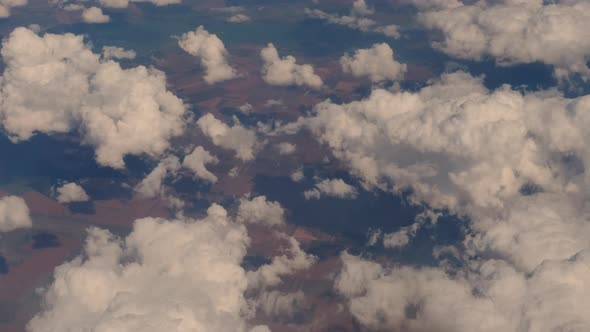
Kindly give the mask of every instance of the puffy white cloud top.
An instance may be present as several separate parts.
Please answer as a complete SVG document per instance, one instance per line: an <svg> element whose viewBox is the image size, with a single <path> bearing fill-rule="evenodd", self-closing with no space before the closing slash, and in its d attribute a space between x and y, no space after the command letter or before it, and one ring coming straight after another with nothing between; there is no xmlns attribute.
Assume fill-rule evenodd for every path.
<svg viewBox="0 0 590 332"><path fill-rule="evenodd" d="M100 4L105 7L118 8L127 8L130 2L148 2L153 4L157 6L165 6L169 5L178 4L182 2L182 0L99 0Z"/></svg>
<svg viewBox="0 0 590 332"><path fill-rule="evenodd" d="M95 228L89 229L83 255L56 268L53 282L45 294L43 310L28 323L28 331L35 332L92 330L97 331L159 332L164 331L192 332L197 331L247 331L247 304L244 293L248 285L245 271L240 265L249 242L245 227L228 219L225 209L213 204L207 211L207 216L200 220L186 219L167 220L155 218L146 218L135 221L133 231L125 238L119 238L107 231Z"/></svg>
<svg viewBox="0 0 590 332"><path fill-rule="evenodd" d="M183 161L182 166L192 171L195 177L214 183L217 181L217 177L206 168L207 164L218 164L218 159L207 151L202 146L198 146L188 155L184 157Z"/></svg>
<svg viewBox="0 0 590 332"><path fill-rule="evenodd" d="M77 184L72 182L73 183L67 183L57 189L58 196L57 198L58 202L62 203L79 202L88 201L89 197L85 191L81 186Z"/></svg>
<svg viewBox="0 0 590 332"><path fill-rule="evenodd" d="M277 202L267 201L266 196L259 196L252 199L246 199L244 198L240 199L240 203L237 215L237 221L248 224L249 223L256 223L265 224L269 226L285 224L285 212L281 205Z"/></svg>
<svg viewBox="0 0 590 332"><path fill-rule="evenodd" d="M32 228L32 222L29 209L24 199L16 196L6 196L1 198L0 199L0 232L8 232L16 229L27 228Z"/></svg>
<svg viewBox="0 0 590 332"><path fill-rule="evenodd" d="M93 6L94 7L85 8L82 13L82 18L84 22L89 23L106 23L110 21L110 17L109 16L104 14L101 8Z"/></svg>
<svg viewBox="0 0 590 332"><path fill-rule="evenodd" d="M410 188L414 203L422 203L466 217L468 226L458 259L463 266L444 264L431 268L389 267L343 255L344 267L335 287L349 300L349 310L362 325L378 330L429 331L555 331L565 327L571 331L581 332L590 329L588 309L590 231L588 201L588 169L590 153L586 143L590 138L590 95L568 99L557 91L519 92L506 85L490 92L483 84L482 80L461 72L443 75L441 79L416 92L393 92L376 88L367 99L339 105L328 101L318 104L312 117L301 119L295 127L303 124L366 184L395 192ZM383 236L386 247L399 247L407 245L420 223Z"/></svg>
<svg viewBox="0 0 590 332"><path fill-rule="evenodd" d="M26 0L1 0L0 3L0 18L5 18L10 16L11 14L11 8L16 7L24 6L29 2Z"/></svg>
<svg viewBox="0 0 590 332"><path fill-rule="evenodd" d="M341 179L324 179L315 184L314 188L304 192L304 197L307 199L318 199L322 196L327 196L331 197L347 199L351 199L355 198L358 194L357 190L355 187L348 184Z"/></svg>
<svg viewBox="0 0 590 332"><path fill-rule="evenodd" d="M437 6L436 3L446 3L439 1L412 0L420 7L426 7L417 19L427 28L439 32L443 39L433 41L433 46L452 56L461 58L478 60L487 57L492 57L501 65L538 62L554 65L557 77L562 78L574 73L579 73L586 79L590 78L590 70L587 66L587 62L590 58L590 40L587 36L590 28L590 2L583 0L560 1L544 3L538 0L504 1L479 1L471 5L449 1L449 6ZM424 6L427 2L434 6Z"/></svg>
<svg viewBox="0 0 590 332"><path fill-rule="evenodd" d="M154 198L164 195L165 189L162 183L168 174L174 175L176 174L181 165L179 159L175 156L168 156L160 161L156 167L135 187L135 191L142 196L148 198Z"/></svg>
<svg viewBox="0 0 590 332"><path fill-rule="evenodd" d="M185 111L182 101L167 90L165 76L162 72L141 66L123 70L118 63L113 61L101 61L99 55L92 53L91 48L83 43L83 37L70 34L59 35L47 34L39 36L27 28L16 28L3 43L1 53L6 66L0 85L0 123L14 142L28 139L37 132L50 133L63 133L78 130L84 143L94 146L96 150L96 159L99 164L116 168L124 167L123 157L128 154L147 154L156 157L169 147L169 138L182 134L184 125L182 117Z"/></svg>
<svg viewBox="0 0 590 332"><path fill-rule="evenodd" d="M340 63L344 72L349 73L356 77L367 76L373 82L378 82L388 80L401 80L407 70L407 66L395 60L393 51L389 45L383 43L379 44L374 44L371 48L365 49L357 49L353 56L346 54L340 58Z"/></svg>
<svg viewBox="0 0 590 332"><path fill-rule="evenodd" d="M123 48L119 47L111 46L105 46L102 48L103 54L103 58L108 59L134 59L136 56L136 52L132 50L127 50Z"/></svg>
<svg viewBox="0 0 590 332"><path fill-rule="evenodd" d="M203 133L212 140L213 144L222 148L232 150L236 152L236 157L245 161L253 159L258 144L256 134L253 130L248 129L238 124L233 125L231 127L219 120L213 115L209 113L200 118L197 123Z"/></svg>
<svg viewBox="0 0 590 332"><path fill-rule="evenodd" d="M203 26L199 26L195 31L191 31L184 34L180 37L178 43L181 48L188 53L198 58L205 71L204 79L207 83L211 84L235 78L238 76L236 71L229 64L227 59L228 53L223 43L215 34L211 34L205 30Z"/></svg>
<svg viewBox="0 0 590 332"><path fill-rule="evenodd" d="M272 85L287 86L291 85L302 86L306 86L317 89L323 85L322 79L317 75L316 75L312 66L308 64L298 65L294 57L289 55L281 58L273 44L269 44L261 50L260 54L264 62L262 70L262 76L265 82Z"/></svg>

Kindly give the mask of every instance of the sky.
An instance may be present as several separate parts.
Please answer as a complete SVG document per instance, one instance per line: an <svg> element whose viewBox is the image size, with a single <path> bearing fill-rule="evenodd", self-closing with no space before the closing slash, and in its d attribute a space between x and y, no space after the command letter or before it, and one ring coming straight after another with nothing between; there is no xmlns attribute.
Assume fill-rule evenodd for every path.
<svg viewBox="0 0 590 332"><path fill-rule="evenodd" d="M10 332L199 332L382 331L405 332L584 332L590 330L590 208L585 171L590 163L590 0L300 0L296 1L236 0L0 0L0 330Z"/></svg>

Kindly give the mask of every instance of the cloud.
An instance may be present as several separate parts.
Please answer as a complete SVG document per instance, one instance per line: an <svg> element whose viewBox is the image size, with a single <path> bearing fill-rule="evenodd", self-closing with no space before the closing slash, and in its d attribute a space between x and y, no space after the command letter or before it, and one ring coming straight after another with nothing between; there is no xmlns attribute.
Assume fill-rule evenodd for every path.
<svg viewBox="0 0 590 332"><path fill-rule="evenodd" d="M317 89L323 85L322 79L317 75L316 75L312 66L308 64L300 65L296 64L296 59L291 55L280 58L277 50L273 44L269 44L261 50L260 54L264 62L262 70L262 76L265 82L272 85L287 86L291 85L302 86L306 86Z"/></svg>
<svg viewBox="0 0 590 332"><path fill-rule="evenodd" d="M120 238L105 230L94 228L89 229L83 254L55 269L53 282L44 294L44 307L27 325L30 332L92 330L97 331L193 331L264 331L261 327L251 330L246 321L248 317L248 305L244 295L248 285L246 273L240 265L245 255L249 240L245 227L231 221L223 207L214 204L207 211L207 216L199 220L185 218L170 220L155 218L136 219L131 233L124 238Z"/></svg>
<svg viewBox="0 0 590 332"><path fill-rule="evenodd" d="M5 65L0 88L0 123L13 142L27 140L36 133L65 133L75 130L79 132L83 143L95 147L96 160L100 165L118 168L124 168L123 157L128 154L158 156L168 148L170 138L180 135L184 128L183 116L185 108L181 100L166 90L166 79L162 72L140 66L123 70L118 63L113 61L101 61L99 55L92 53L91 48L83 43L83 37L70 34L59 35L47 34L40 36L25 28L17 28L3 42L1 52Z"/></svg>
<svg viewBox="0 0 590 332"><path fill-rule="evenodd" d="M180 4L183 0L99 0L100 4L105 7L116 8L127 8L130 2L147 2L151 3L156 6L164 6L176 4Z"/></svg>
<svg viewBox="0 0 590 332"><path fill-rule="evenodd" d="M355 0L353 3L352 12L357 15L361 16L365 16L374 14L374 9L369 7L366 3L366 1L364 0Z"/></svg>
<svg viewBox="0 0 590 332"><path fill-rule="evenodd" d="M307 199L318 199L322 196L326 196L330 197L346 199L354 199L358 194L356 188L346 183L341 179L325 179L317 183L316 183L314 188L310 190L304 192L304 197Z"/></svg>
<svg viewBox="0 0 590 332"><path fill-rule="evenodd" d="M554 331L565 327L572 331L586 331L590 325L590 321L584 313L585 288L588 283L590 236L587 183L590 152L587 147L590 104L590 95L569 99L557 91L521 92L506 85L494 90L486 89L481 79L462 72L444 75L418 91L389 91L375 88L366 99L343 104L326 101L315 106L313 115L288 126L289 130L306 127L369 188L411 193L410 202L445 211L463 220L465 240L454 248L459 254L452 265L443 258L431 267L386 266L359 258L343 257L344 267L335 287L348 301L348 308L361 325L377 330L430 331ZM398 247L406 245L423 223L417 223L384 236L384 245Z"/></svg>
<svg viewBox="0 0 590 332"><path fill-rule="evenodd" d="M180 167L180 160L175 156L168 156L160 161L158 165L135 187L135 191L142 196L148 198L154 198L166 195L165 194L165 189L163 186L163 181L169 174L176 175L178 170Z"/></svg>
<svg viewBox="0 0 590 332"><path fill-rule="evenodd" d="M303 168L300 168L298 169L290 175L291 180L295 182L299 182L304 179L305 176L303 172Z"/></svg>
<svg viewBox="0 0 590 332"><path fill-rule="evenodd" d="M587 65L590 55L590 40L583 38L590 27L590 2L573 0L545 4L541 1L481 1L471 5L457 5L455 0L452 7L427 9L419 14L418 19L423 26L435 32L442 37L433 41L433 47L449 55L463 59L480 60L491 57L500 65L541 62L554 66L557 78L564 78L572 74L579 74L587 80L590 76L590 70ZM423 1L413 1L418 4Z"/></svg>
<svg viewBox="0 0 590 332"><path fill-rule="evenodd" d="M267 201L266 196L259 196L252 199L241 198L237 214L237 221L246 224L263 224L269 226L275 226L285 224L285 212L281 205L277 202Z"/></svg>
<svg viewBox="0 0 590 332"><path fill-rule="evenodd" d="M286 293L274 290L273 291L265 292L258 296L256 301L256 305L266 316L290 319L294 317L296 313L300 312L304 308L305 302L305 296L303 292L299 291L292 293Z"/></svg>
<svg viewBox="0 0 590 332"><path fill-rule="evenodd" d="M353 56L346 54L340 58L340 63L344 72L349 73L356 77L367 76L373 82L378 82L388 80L401 80L407 70L406 65L400 63L395 60L393 50L385 43L380 44L374 44L371 48L365 49L360 49L356 50Z"/></svg>
<svg viewBox="0 0 590 332"><path fill-rule="evenodd" d="M371 13L365 3L365 9L362 10L364 1L354 1L350 15L344 15L340 16L335 14L330 14L318 9L311 9L305 8L305 13L310 17L323 20L330 24L346 26L352 29L359 30L363 32L368 32L379 33L392 38L396 39L400 37L399 26L393 24L389 25L380 25L374 20L364 16Z"/></svg>
<svg viewBox="0 0 590 332"><path fill-rule="evenodd" d="M298 271L307 269L314 264L317 259L316 257L308 254L302 250L296 238L280 233L276 234L287 243L287 247L282 250L283 255L273 257L271 263L260 266L257 270L247 272L247 276L249 283L249 287L254 290L263 290L272 287L278 286L282 281L281 277L292 274Z"/></svg>
<svg viewBox="0 0 590 332"><path fill-rule="evenodd" d="M29 209L26 203L22 198L15 196L5 196L0 199L0 232L7 232L23 228L32 228L32 222Z"/></svg>
<svg viewBox="0 0 590 332"><path fill-rule="evenodd" d="M436 83L417 92L391 92L377 88L364 100L339 105L326 101L315 106L315 117L303 120L319 140L329 146L336 157L350 165L351 169L369 185L399 191L411 186L415 200L426 202L433 207L460 208L467 206L482 208L501 208L505 202L518 195L523 186L532 183L544 189L564 193L581 189L576 184L580 175L565 171L566 166L556 155L564 158L570 153L581 158L585 153L582 143L586 131L579 125L585 121L583 115L588 104L588 98L568 99L551 92L532 93L524 95L505 86L489 92L479 79L460 72L445 75ZM551 127L546 121L553 118Z"/></svg>
<svg viewBox="0 0 590 332"><path fill-rule="evenodd" d="M205 71L204 79L208 84L212 84L235 78L238 76L236 71L227 62L228 53L223 43L215 34L211 34L205 30L203 26L199 26L195 31L191 31L184 34L179 39L178 44L183 50L199 59L201 64Z"/></svg>
<svg viewBox="0 0 590 332"><path fill-rule="evenodd" d="M251 19L249 16L239 13L241 14L236 14L231 16L227 18L227 21L231 23L242 23L251 21Z"/></svg>
<svg viewBox="0 0 590 332"><path fill-rule="evenodd" d="M27 5L28 1L26 0L1 0L0 3L0 18L6 18L11 16L11 8L16 7L24 6Z"/></svg>
<svg viewBox="0 0 590 332"><path fill-rule="evenodd" d="M62 203L81 202L87 201L90 199L86 192L81 186L77 184L72 182L73 183L67 183L57 189L58 196L57 197L58 202Z"/></svg>
<svg viewBox="0 0 590 332"><path fill-rule="evenodd" d="M203 133L212 140L213 144L222 148L232 150L236 152L236 157L242 160L246 161L254 159L254 154L258 144L255 132L238 124L234 125L231 127L220 121L213 114L207 113L196 122Z"/></svg>
<svg viewBox="0 0 590 332"><path fill-rule="evenodd" d="M123 48L119 47L109 46L103 46L102 51L104 60L105 59L134 59L136 56L136 52L132 50L127 50Z"/></svg>
<svg viewBox="0 0 590 332"><path fill-rule="evenodd" d="M82 18L84 22L89 23L106 23L110 21L110 17L109 16L104 14L101 8L92 6L94 7L86 8L85 8L82 13Z"/></svg>
<svg viewBox="0 0 590 332"><path fill-rule="evenodd" d="M277 145L277 147L280 155L288 155L294 153L296 150L296 145L288 142L283 142Z"/></svg>
<svg viewBox="0 0 590 332"><path fill-rule="evenodd" d="M214 174L207 170L206 165L209 164L218 164L218 159L207 151L202 146L198 146L188 155L184 157L182 164L183 167L191 170L196 178L202 179L213 183L217 182L217 178Z"/></svg>

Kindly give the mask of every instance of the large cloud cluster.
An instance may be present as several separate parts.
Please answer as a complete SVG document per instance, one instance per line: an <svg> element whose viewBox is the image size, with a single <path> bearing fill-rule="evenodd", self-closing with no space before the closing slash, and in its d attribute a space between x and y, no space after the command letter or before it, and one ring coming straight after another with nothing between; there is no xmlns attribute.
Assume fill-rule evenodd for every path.
<svg viewBox="0 0 590 332"><path fill-rule="evenodd" d="M426 28L439 32L443 39L436 39L432 46L450 55L461 58L478 60L487 57L493 57L500 65L540 62L555 66L557 77L562 78L574 73L580 74L586 79L590 78L590 70L587 65L590 55L590 41L586 36L590 26L590 2L583 0L575 0L548 2L532 0L479 1L473 4L457 4L457 1L432 1L412 0L424 10L419 14L418 19Z"/></svg>
<svg viewBox="0 0 590 332"><path fill-rule="evenodd" d="M264 62L262 70L262 76L265 82L272 85L287 86L291 85L302 86L307 86L313 88L320 88L323 84L322 79L314 71L313 67L308 64L304 64L300 65L296 63L296 59L292 56L280 57L277 50L273 44L269 44L261 50L260 54Z"/></svg>
<svg viewBox="0 0 590 332"><path fill-rule="evenodd" d="M99 164L116 168L124 167L123 157L128 154L145 154L156 156L168 148L170 138L181 134L183 130L183 116L185 108L181 100L166 90L165 76L162 72L141 66L123 70L116 61L100 61L100 56L92 52L89 46L84 44L83 37L70 34L59 35L47 34L40 36L25 28L16 28L3 43L1 53L6 66L0 84L0 123L13 142L30 139L36 132L48 133L65 133L75 130L79 132L84 143L94 146L96 150L96 159Z"/></svg>
<svg viewBox="0 0 590 332"><path fill-rule="evenodd" d="M238 76L236 71L229 64L227 59L228 53L223 43L215 34L211 34L205 30L203 26L199 26L195 31L191 31L184 34L180 37L178 43L181 48L188 53L198 58L205 71L204 79L207 83L211 84L235 78Z"/></svg>
<svg viewBox="0 0 590 332"><path fill-rule="evenodd" d="M416 92L393 92L376 88L367 99L339 105L328 101L316 105L314 116L299 120L367 185L397 192L410 189L414 203L424 203L434 208L446 209L468 220L462 254L454 258L462 264L446 264L443 259L440 266L427 268L384 266L347 255L343 256L344 268L335 286L349 301L349 308L360 324L378 330L427 331L435 329L441 331L586 331L590 326L587 304L590 238L587 168L590 162L590 152L587 148L590 105L590 96L567 98L556 91L518 92L507 85L491 91L484 87L481 79L459 72L444 75L441 79ZM412 225L402 233L403 238L388 238L390 246L404 246L417 231Z"/></svg>
<svg viewBox="0 0 590 332"><path fill-rule="evenodd" d="M148 218L136 220L132 233L122 240L105 230L93 228L89 230L83 255L58 267L55 272L54 281L45 295L44 309L32 319L28 326L29 330L34 332L51 331L80 331L84 330L105 331L247 331L244 314L247 304L243 294L247 286L245 272L240 265L249 242L245 228L228 220L226 211L218 205L212 205L207 212L207 217L201 220L180 219L170 220Z"/></svg>
<svg viewBox="0 0 590 332"><path fill-rule="evenodd" d="M270 331L266 326L252 327L247 321L252 316L251 306L244 294L250 287L271 287L281 280L271 279L271 284L260 278L255 278L259 272L255 271L246 272L240 265L246 254L250 241L244 224L233 220L221 206L213 204L207 211L207 216L199 220L182 217L172 220L149 218L136 220L131 233L123 239L105 230L94 228L89 229L83 254L76 258L56 268L53 282L45 292L43 308L27 325L30 332L57 331L187 331ZM280 266L275 262L263 266L261 274L277 277L301 267L301 261L291 261L279 256ZM265 216L267 205L257 205L261 210L259 215ZM291 250L300 250L298 245ZM242 204L250 203L246 199Z"/></svg>

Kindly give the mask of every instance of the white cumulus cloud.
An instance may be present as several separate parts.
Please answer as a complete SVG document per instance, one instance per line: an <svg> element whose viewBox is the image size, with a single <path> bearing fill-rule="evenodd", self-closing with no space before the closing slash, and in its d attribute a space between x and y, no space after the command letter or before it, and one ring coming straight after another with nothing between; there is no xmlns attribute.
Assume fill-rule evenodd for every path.
<svg viewBox="0 0 590 332"><path fill-rule="evenodd" d="M185 108L181 100L167 90L165 76L162 72L140 66L123 70L118 63L113 61L101 61L99 55L92 53L90 47L83 42L83 37L70 34L59 35L47 34L40 36L25 28L17 28L3 42L1 52L5 65L0 86L0 123L11 139L16 142L28 139L37 132L50 133L66 133L76 129L80 134L83 143L95 147L96 159L99 164L116 168L124 167L123 157L129 154L158 156L168 148L170 138L182 134L184 126L183 117Z"/></svg>
<svg viewBox="0 0 590 332"><path fill-rule="evenodd" d="M401 80L407 70L407 66L395 60L393 51L389 45L383 43L379 44L374 44L371 48L365 49L357 49L353 56L346 54L340 58L340 63L344 72L349 73L356 77L367 76L373 82L378 82L388 80Z"/></svg>
<svg viewBox="0 0 590 332"><path fill-rule="evenodd" d="M437 32L442 37L433 42L434 47L452 56L465 59L480 60L489 57L494 58L499 65L540 62L555 66L556 76L562 78L577 73L586 79L590 78L590 70L587 65L590 55L590 40L585 37L590 26L590 2L577 0L569 1L546 2L534 0L524 1L479 1L473 4L457 4L457 1L450 1L451 6L431 6L420 13L418 19L426 28ZM414 0L420 7L424 1Z"/></svg>
<svg viewBox="0 0 590 332"><path fill-rule="evenodd" d="M85 191L81 186L77 184L72 182L73 183L67 183L57 188L57 194L58 194L57 198L58 202L62 203L81 202L87 201L90 199L88 195Z"/></svg>
<svg viewBox="0 0 590 332"><path fill-rule="evenodd" d="M202 132L211 139L214 144L223 148L235 151L237 158L246 161L253 159L258 144L256 134L255 132L240 125L241 124L236 124L231 127L216 118L210 112L200 118L197 123Z"/></svg>
<svg viewBox="0 0 590 332"><path fill-rule="evenodd" d="M273 44L269 44L261 50L260 54L264 62L262 70L262 76L265 82L272 85L287 86L291 85L302 86L306 86L317 89L323 85L322 79L317 75L316 75L312 66L308 64L301 65L296 63L296 59L292 56L289 55L281 58Z"/></svg>
<svg viewBox="0 0 590 332"><path fill-rule="evenodd" d="M178 43L181 48L188 53L198 58L205 71L204 79L207 83L211 84L235 78L238 76L236 70L231 67L228 62L228 53L223 43L215 34L211 34L205 30L203 26L199 26L195 31L191 31L184 34L180 37Z"/></svg>
<svg viewBox="0 0 590 332"><path fill-rule="evenodd" d="M68 331L140 331L144 332L177 331L261 331L261 327L253 330L246 321L248 317L248 306L244 294L248 286L247 274L240 265L245 255L249 240L245 227L232 221L221 206L213 205L207 210L207 216L199 221L186 218L171 220L148 218L136 220L131 233L124 238L120 238L105 230L94 228L89 229L83 254L55 269L53 282L44 295L43 309L27 324L30 332Z"/></svg>
<svg viewBox="0 0 590 332"><path fill-rule="evenodd" d="M17 196L6 196L1 198L0 199L0 232L8 232L16 229L27 228L32 228L32 222L29 209L24 199Z"/></svg>
<svg viewBox="0 0 590 332"><path fill-rule="evenodd" d="M198 146L188 155L185 156L182 163L183 167L191 170L195 177L214 183L217 181L217 177L206 168L206 165L211 164L218 164L218 159L207 151L202 146Z"/></svg>
<svg viewBox="0 0 590 332"><path fill-rule="evenodd" d="M134 59L136 56L136 52L132 50L127 50L123 48L119 47L111 46L103 46L102 50L103 56L103 58L108 59Z"/></svg>
<svg viewBox="0 0 590 332"><path fill-rule="evenodd" d="M318 199L324 196L346 199L354 199L358 195L358 191L355 187L348 184L341 179L325 179L316 183L314 188L304 192L304 197L307 199Z"/></svg>
<svg viewBox="0 0 590 332"><path fill-rule="evenodd" d="M89 23L106 23L110 21L110 17L109 16L104 14L101 8L93 6L94 7L85 8L82 13L82 18L84 22Z"/></svg>

